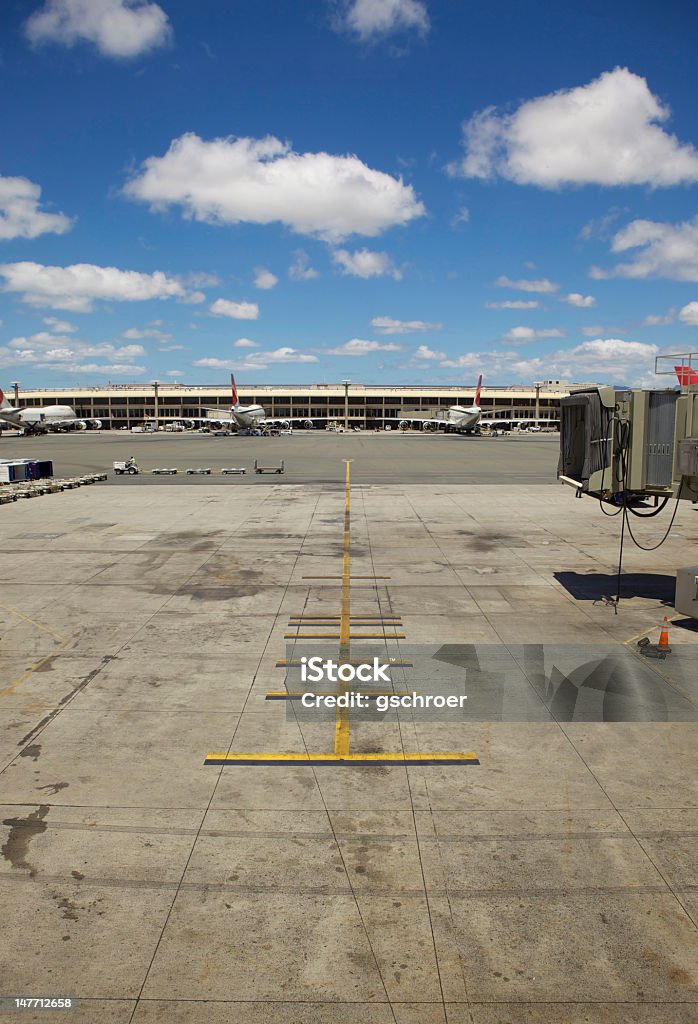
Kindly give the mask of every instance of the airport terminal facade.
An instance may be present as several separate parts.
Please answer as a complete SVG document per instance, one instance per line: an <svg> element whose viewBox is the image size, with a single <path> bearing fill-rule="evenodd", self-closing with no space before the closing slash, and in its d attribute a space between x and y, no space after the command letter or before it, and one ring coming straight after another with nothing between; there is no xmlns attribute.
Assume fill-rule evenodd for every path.
<svg viewBox="0 0 698 1024"><path fill-rule="evenodd" d="M342 382L338 384L242 386L239 390L240 404L261 404L269 417L298 417L319 422L328 419L367 429L379 427L385 419L411 416L432 417L442 414L452 405L471 406L474 400L476 389L445 385L384 386ZM102 420L105 426L115 428L136 426L153 419L183 419L206 416L206 409L219 408L226 417L231 403L230 384L195 386L150 381L146 384L110 384L106 386L41 389L15 388L16 404L21 406L71 405L79 417ZM561 398L569 394L572 386L567 382L550 380L528 385L482 387L481 404L484 418L517 419L534 419L557 426Z"/></svg>

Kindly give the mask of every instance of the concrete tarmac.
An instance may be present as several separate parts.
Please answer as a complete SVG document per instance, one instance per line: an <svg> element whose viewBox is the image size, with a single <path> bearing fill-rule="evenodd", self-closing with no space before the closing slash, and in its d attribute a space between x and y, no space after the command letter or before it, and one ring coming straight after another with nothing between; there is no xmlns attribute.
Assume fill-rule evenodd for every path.
<svg viewBox="0 0 698 1024"><path fill-rule="evenodd" d="M106 466L118 452L167 464L170 451L261 450L318 463L309 481L266 479L263 491L245 485L101 484L0 507L2 566L0 685L1 994L79 997L70 1022L234 1024L693 1024L698 1011L698 633L695 622L671 625L672 656L655 664L638 656L633 639L647 631L653 640L671 607L675 567L697 559L698 511L684 503L669 542L652 555L626 545L622 606L614 612L619 525L565 487L545 487L556 446L539 437L507 439L329 437L270 439L144 438L142 447L84 435L47 440L44 451L90 453L96 464L65 467L65 473ZM478 765L309 765L301 762L311 752L332 752L341 731L333 721L296 718L288 702L265 700L286 678L276 662L313 652L303 631L334 629L347 615L352 631L352 657L361 657L360 622L377 622L383 656L412 661L418 653L461 671L474 710L465 717L428 720L411 711L349 724L352 753L475 752ZM210 752L260 754L258 764L204 765ZM421 482L450 458L468 481ZM497 480L492 461L506 454L526 483ZM664 531L663 518L639 525L647 543ZM347 512L344 458L355 457ZM40 1021L44 1013L24 1011L0 1019ZM611 672L588 671L610 651ZM287 754L286 764L262 763L268 754ZM385 622L399 615L404 641ZM399 677L417 691L421 678Z"/></svg>
<svg viewBox="0 0 698 1024"><path fill-rule="evenodd" d="M295 431L293 436L266 437L230 436L226 437L190 432L181 433L135 434L118 431L59 434L23 438L4 435L0 441L0 458L52 458L56 475L69 476L87 472L112 471L112 462L134 456L145 474L157 467L176 467L180 470L175 482L202 482L184 474L187 468L211 467L213 474L208 483L218 480L233 486L250 482L331 483L337 480L337 466L343 458L355 459L354 482L443 483L555 483L559 438L557 434L515 434L497 437L477 437L391 432L353 432L342 434L319 431ZM255 476L252 470L255 458L265 465L285 464L284 477ZM220 469L233 466L247 468L246 477L220 478ZM117 478L117 482L132 484L137 481Z"/></svg>

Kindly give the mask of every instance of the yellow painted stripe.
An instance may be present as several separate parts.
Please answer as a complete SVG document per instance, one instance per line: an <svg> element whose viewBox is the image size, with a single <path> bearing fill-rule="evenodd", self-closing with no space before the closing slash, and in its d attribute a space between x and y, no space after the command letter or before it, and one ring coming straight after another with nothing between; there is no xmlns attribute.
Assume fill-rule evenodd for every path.
<svg viewBox="0 0 698 1024"><path fill-rule="evenodd" d="M46 626L27 616L18 610L10 606L4 604L0 604L0 607L9 613L33 625L41 631L50 635L59 642L63 642L66 638Z"/></svg>
<svg viewBox="0 0 698 1024"><path fill-rule="evenodd" d="M284 633L282 639L289 640L339 640L342 646L342 633ZM352 640L405 640L405 633L355 633L349 638ZM342 658L342 665L346 664L344 658Z"/></svg>
<svg viewBox="0 0 698 1024"><path fill-rule="evenodd" d="M480 763L475 752L427 753L349 753L341 755L334 753L294 753L256 752L254 753L208 753L205 763L278 763L287 764L328 763L326 764L349 762L369 764L379 762L402 763L406 762L423 763L427 762Z"/></svg>
<svg viewBox="0 0 698 1024"><path fill-rule="evenodd" d="M350 472L351 460L345 460L345 499L343 545L342 582L341 604L339 634L339 663L350 658L351 625L350 621L351 563L350 540L351 515L350 494ZM348 708L336 708L334 754L339 757L348 756L350 749L350 717ZM342 695L346 690L346 685L340 682L339 691Z"/></svg>
<svg viewBox="0 0 698 1024"><path fill-rule="evenodd" d="M12 693L31 675L64 650L71 640L62 636L43 624L25 615L17 609L0 603L0 608L28 623L50 636L58 643L58 647L40 659L11 683L0 690L0 698Z"/></svg>

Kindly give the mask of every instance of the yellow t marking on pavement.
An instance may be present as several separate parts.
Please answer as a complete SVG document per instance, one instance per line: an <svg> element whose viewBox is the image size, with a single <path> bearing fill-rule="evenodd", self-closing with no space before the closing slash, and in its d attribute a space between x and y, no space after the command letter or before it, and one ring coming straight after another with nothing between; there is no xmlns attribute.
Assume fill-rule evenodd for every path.
<svg viewBox="0 0 698 1024"><path fill-rule="evenodd" d="M339 638L339 661L341 665L350 658L350 634L351 624L350 607L351 579L350 564L351 560L350 543L351 512L350 497L350 467L352 460L345 460L345 499L343 545L342 584L340 625ZM336 715L334 752L337 757L346 757L350 750L350 717L348 708L337 708ZM339 683L339 695L346 693L346 687L344 683Z"/></svg>
<svg viewBox="0 0 698 1024"><path fill-rule="evenodd" d="M7 696L16 690L29 676L62 651L71 640L60 635L50 628L25 615L17 609L0 603L0 608L34 626L40 631L48 634L59 644L58 648L43 657L34 664L19 677L0 691L0 697Z"/></svg>
<svg viewBox="0 0 698 1024"><path fill-rule="evenodd" d="M355 764L371 765L384 764L416 765L433 764L460 764L479 765L477 754L472 752L426 753L409 754L405 753L348 753L344 755L323 753L263 753L244 753L209 753L205 760L204 765L246 764L257 765L261 764L330 765Z"/></svg>

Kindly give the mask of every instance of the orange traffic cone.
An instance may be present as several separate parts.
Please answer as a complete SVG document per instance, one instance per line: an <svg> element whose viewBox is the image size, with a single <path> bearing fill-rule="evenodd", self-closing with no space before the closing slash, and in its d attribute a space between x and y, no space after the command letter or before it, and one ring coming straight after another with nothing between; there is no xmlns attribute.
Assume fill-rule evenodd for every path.
<svg viewBox="0 0 698 1024"><path fill-rule="evenodd" d="M669 620L665 615L661 628L658 645L658 650L662 651L666 651L670 650L669 640L668 625Z"/></svg>

